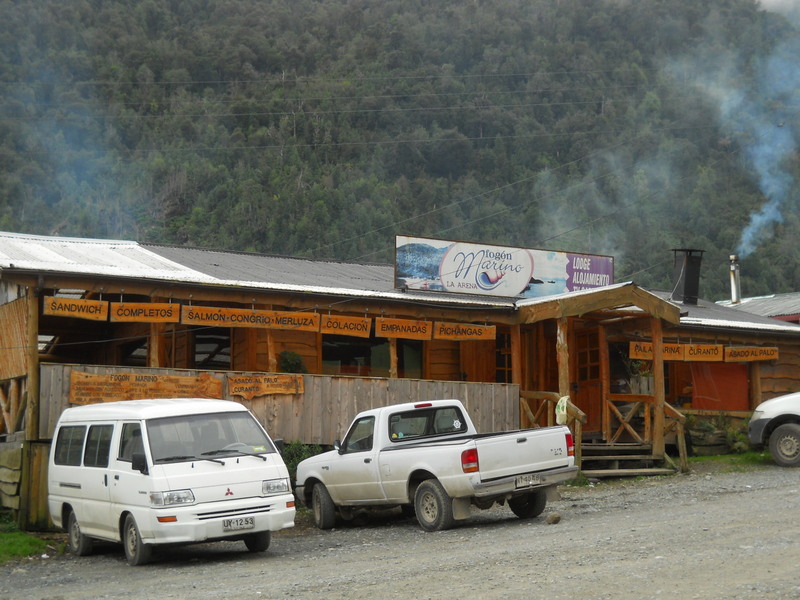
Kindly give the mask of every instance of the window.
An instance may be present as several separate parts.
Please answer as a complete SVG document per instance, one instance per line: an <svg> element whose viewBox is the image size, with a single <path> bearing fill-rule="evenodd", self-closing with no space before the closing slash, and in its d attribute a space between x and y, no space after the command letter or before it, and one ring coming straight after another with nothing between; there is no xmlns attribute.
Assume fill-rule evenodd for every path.
<svg viewBox="0 0 800 600"><path fill-rule="evenodd" d="M390 341L384 338L359 338L348 336L324 335L322 351L323 373L379 377L388 377L390 369ZM423 342L416 340L397 339L396 344L398 376L402 378L423 378Z"/></svg>
<svg viewBox="0 0 800 600"><path fill-rule="evenodd" d="M147 433L153 462L173 462L228 455L275 453L275 449L258 423L249 413L243 411L179 416L147 420Z"/></svg>
<svg viewBox="0 0 800 600"><path fill-rule="evenodd" d="M111 438L113 433L113 425L94 425L89 428L84 456L84 466L95 467L107 467L109 463L109 458L111 442Z"/></svg>
<svg viewBox="0 0 800 600"><path fill-rule="evenodd" d="M54 457L54 464L61 465L80 466L81 462L81 456L86 429L86 426L63 426L58 433Z"/></svg>
<svg viewBox="0 0 800 600"><path fill-rule="evenodd" d="M121 437L119 449L118 459L129 462L132 461L132 457L133 453L140 453L144 452L143 443L141 433L141 425L138 423L125 423L122 427Z"/></svg>
<svg viewBox="0 0 800 600"><path fill-rule="evenodd" d="M466 422L458 407L452 406L448 407L419 409L391 415L389 421L389 439L395 442L417 437L443 435L466 432L467 428Z"/></svg>
<svg viewBox="0 0 800 600"><path fill-rule="evenodd" d="M495 382L500 383L512 383L511 339L510 334L506 331L500 331L498 328L496 338L496 354L495 377Z"/></svg>
<svg viewBox="0 0 800 600"><path fill-rule="evenodd" d="M374 417L370 416L358 420L351 428L346 437L342 446L345 452L354 452L371 450L373 446Z"/></svg>

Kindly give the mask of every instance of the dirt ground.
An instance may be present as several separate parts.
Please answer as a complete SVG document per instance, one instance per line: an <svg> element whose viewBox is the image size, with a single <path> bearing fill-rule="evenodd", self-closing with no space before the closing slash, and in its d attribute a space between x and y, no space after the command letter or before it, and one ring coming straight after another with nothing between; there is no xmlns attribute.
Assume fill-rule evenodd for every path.
<svg viewBox="0 0 800 600"><path fill-rule="evenodd" d="M50 600L88 598L192 598L207 599L296 598L339 600L447 598L516 599L542 597L552 600L633 600L671 598L726 599L794 599L800 597L800 537L797 522L800 505L800 470L766 466L723 472L712 464L684 475L645 479L604 481L585 487L560 487L562 499L549 504L544 514L530 521L519 521L506 506L473 513L473 518L448 531L427 534L397 511L374 515L323 533L310 525L308 513L299 514L296 528L275 534L270 549L264 554L247 554L242 542L206 544L170 549L157 554L154 564L129 568L119 545L100 546L94 555L81 558L55 553L0 566L0 599Z"/></svg>

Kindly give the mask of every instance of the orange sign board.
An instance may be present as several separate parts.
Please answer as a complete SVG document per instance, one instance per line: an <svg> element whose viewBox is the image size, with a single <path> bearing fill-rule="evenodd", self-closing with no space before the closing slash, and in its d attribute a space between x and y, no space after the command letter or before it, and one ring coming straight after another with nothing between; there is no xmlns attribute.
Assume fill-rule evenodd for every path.
<svg viewBox="0 0 800 600"><path fill-rule="evenodd" d="M44 298L43 305L43 315L69 317L99 321L106 321L108 318L109 307L107 301L101 301L82 299L73 299L52 296Z"/></svg>
<svg viewBox="0 0 800 600"><path fill-rule="evenodd" d="M460 323L440 322L434 322L433 339L462 340L492 340L496 339L496 326L490 326Z"/></svg>
<svg viewBox="0 0 800 600"><path fill-rule="evenodd" d="M428 340L432 338L433 323L428 321L407 320L379 317L375 319L375 335L379 337L398 338Z"/></svg>
<svg viewBox="0 0 800 600"><path fill-rule="evenodd" d="M74 404L87 404L145 398L191 397L222 398L222 381L209 374L202 374L198 376L180 376L122 372L110 374L95 374L76 371L71 371L70 378L69 403Z"/></svg>
<svg viewBox="0 0 800 600"><path fill-rule="evenodd" d="M370 336L372 324L372 319L367 317L352 317L344 316L322 315L320 325L320 332L324 334L343 335L368 338Z"/></svg>
<svg viewBox="0 0 800 600"><path fill-rule="evenodd" d="M304 392L304 381L302 375L294 375L279 374L275 375L255 375L227 376L229 394L240 396L251 401L254 397L272 394L299 394Z"/></svg>
<svg viewBox="0 0 800 600"><path fill-rule="evenodd" d="M725 347L725 362L748 362L768 360L773 360L779 358L779 351L778 347Z"/></svg>
<svg viewBox="0 0 800 600"><path fill-rule="evenodd" d="M286 329L306 331L319 331L320 315L317 313L268 311L214 307L191 306L183 306L181 312L181 322L185 324L209 326L234 327L243 327Z"/></svg>
<svg viewBox="0 0 800 600"><path fill-rule="evenodd" d="M652 360L653 356L652 342L635 341L629 343L629 356L631 359L644 360ZM682 344L669 344L663 344L662 351L663 360L672 361L681 361L685 360L685 352L686 346Z"/></svg>
<svg viewBox="0 0 800 600"><path fill-rule="evenodd" d="M112 302L110 305L110 320L113 322L179 322L181 305L174 303L116 303Z"/></svg>
<svg viewBox="0 0 800 600"><path fill-rule="evenodd" d="M724 360L724 346L717 344L686 344L685 361L692 361L715 362Z"/></svg>

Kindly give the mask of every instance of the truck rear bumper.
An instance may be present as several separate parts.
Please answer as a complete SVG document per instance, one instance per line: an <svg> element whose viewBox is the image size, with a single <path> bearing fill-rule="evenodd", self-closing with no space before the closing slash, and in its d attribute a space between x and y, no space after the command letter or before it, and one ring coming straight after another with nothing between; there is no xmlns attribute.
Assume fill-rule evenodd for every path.
<svg viewBox="0 0 800 600"><path fill-rule="evenodd" d="M554 471L546 472L523 474L480 483L474 486L474 496L479 498L511 494L518 494L540 488L552 486L575 478L579 470L577 465Z"/></svg>

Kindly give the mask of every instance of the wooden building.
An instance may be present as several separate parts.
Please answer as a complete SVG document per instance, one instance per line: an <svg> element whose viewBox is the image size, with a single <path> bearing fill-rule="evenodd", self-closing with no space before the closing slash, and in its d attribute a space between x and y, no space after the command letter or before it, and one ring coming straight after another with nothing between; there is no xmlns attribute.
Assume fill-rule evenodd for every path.
<svg viewBox="0 0 800 600"><path fill-rule="evenodd" d="M672 437L681 443L684 414L701 395L681 392L689 346L722 346L722 365L729 347L751 348L744 366L749 380L746 409L794 385L787 373L800 359L800 327L754 317L713 319L691 316L706 309L704 302L689 310L681 301L625 283L541 298L490 297L396 289L392 266L321 261L117 241L79 239L0 233L0 474L0 503L16 510L22 527L46 529L46 459L56 420L68 405L143 397L198 396L227 398L248 405L276 439L328 444L341 435L355 412L369 407L426 398L462 398L481 431L554 424L558 399L568 398L566 416L578 439L578 461L585 460L584 471L602 475L617 471L588 468L602 448L606 465L624 448L641 466L679 468L664 449ZM631 390L630 366L647 365L651 383ZM679 361L673 347L687 346ZM725 397L717 408L727 410Z"/></svg>

